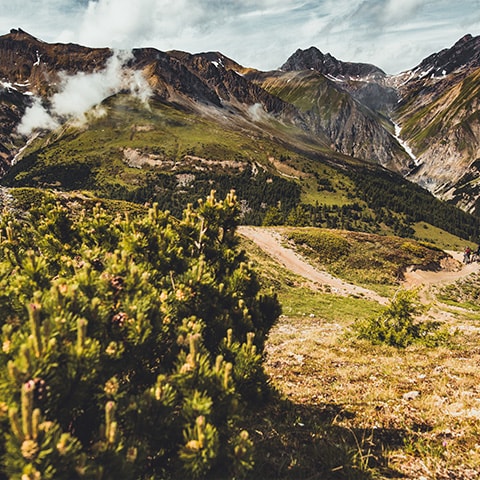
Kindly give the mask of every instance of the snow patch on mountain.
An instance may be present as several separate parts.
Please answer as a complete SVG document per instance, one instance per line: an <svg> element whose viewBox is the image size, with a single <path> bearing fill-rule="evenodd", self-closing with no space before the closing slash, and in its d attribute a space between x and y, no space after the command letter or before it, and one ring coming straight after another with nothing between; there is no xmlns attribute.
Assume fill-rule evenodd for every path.
<svg viewBox="0 0 480 480"><path fill-rule="evenodd" d="M413 151L406 141L403 140L400 136L401 130L401 126L393 122L393 123L395 130L394 136L398 142L413 161L417 166L419 165L419 161L415 154L414 155Z"/></svg>

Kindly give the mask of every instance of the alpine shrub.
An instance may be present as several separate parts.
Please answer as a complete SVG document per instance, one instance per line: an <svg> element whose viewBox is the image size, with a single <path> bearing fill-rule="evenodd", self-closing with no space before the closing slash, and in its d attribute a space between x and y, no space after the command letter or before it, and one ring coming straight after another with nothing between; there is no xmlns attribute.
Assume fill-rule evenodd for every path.
<svg viewBox="0 0 480 480"><path fill-rule="evenodd" d="M425 307L419 302L417 292L413 290L400 290L391 301L381 312L378 316L372 317L366 320L356 321L352 327L353 333L357 338L367 340L375 344L383 344L403 348L414 343L421 343L431 347L444 342L448 339L449 335L447 331L440 328L441 323L432 321L417 321L416 317L425 311Z"/></svg>
<svg viewBox="0 0 480 480"><path fill-rule="evenodd" d="M218 201L213 192L195 208L189 205L180 220L154 206L141 215L111 215L97 205L93 210L74 213L57 202L33 208L27 218L17 219L6 212L0 219L0 453L2 457L0 477L29 479L200 478L222 471L222 476L240 478L253 467L253 444L244 426L244 414L269 393L261 362L265 336L280 312L276 297L259 294L259 283L236 243L237 202L233 193Z"/></svg>

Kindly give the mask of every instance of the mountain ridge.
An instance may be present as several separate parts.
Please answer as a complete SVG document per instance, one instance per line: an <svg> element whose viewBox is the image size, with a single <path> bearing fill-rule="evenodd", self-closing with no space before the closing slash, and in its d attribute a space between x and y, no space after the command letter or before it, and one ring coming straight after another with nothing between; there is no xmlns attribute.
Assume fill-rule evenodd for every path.
<svg viewBox="0 0 480 480"><path fill-rule="evenodd" d="M152 48L140 48L122 55L111 49L91 49L71 44L47 44L20 30L0 37L0 58L6 58L0 70L1 114L6 120L0 133L0 156L4 162L5 181L13 185L20 176L22 186L30 178L34 185L53 185L54 170L71 163L65 155L84 163L71 141L92 135L95 128L110 128L119 141L104 140L104 144L112 143L111 155L129 166L134 158L138 168L153 168L167 177L182 175L198 176L193 167L216 176L221 165L244 165L235 172L249 172L253 176L260 169L264 175L303 185L301 197L313 199L329 194L322 185L331 185L332 167L337 172L360 168L374 172L375 168L386 168L416 181L441 196L442 192L420 178L419 173L427 163L425 156L418 155L420 146L417 129L423 122L414 120L418 114L417 92L421 84L426 86L422 95L431 102L441 94L440 86L447 92L460 87L468 76L454 78L455 70L444 80L435 77L435 84L426 84L428 78L413 75L414 70L392 78L373 65L342 62L314 47L305 51L297 50L278 71L263 72L243 66L219 52L188 53L174 50L165 52ZM73 134L78 127L74 116L66 117L54 110L58 95L64 95L71 80L107 82L116 79L114 87L101 90L102 95L84 119L85 125ZM22 151L28 138L19 134L16 127L34 106L63 128L51 134L45 131ZM475 190L462 191L462 201L450 192L456 184L449 184L450 200L473 212L478 195ZM467 36L454 48L458 58L465 47L474 56L478 39ZM123 184L124 179L145 177L132 171L120 174L119 191L125 192L134 185ZM414 162L400 141L394 121L401 127L401 136L418 156L418 163ZM53 162L46 182L33 179L42 177L40 158ZM122 96L133 94L142 103L137 106L122 100ZM95 115L114 114L115 122L93 120ZM91 175L100 168L92 156L92 163L82 174ZM23 158L31 160L16 165L9 174L13 158ZM174 137L176 144L165 136L167 132ZM428 121L428 115L420 111L423 120ZM126 115L125 120L119 121L122 110ZM434 58L446 59L446 52ZM99 175L93 184L99 189ZM13 51L20 61L13 62ZM61 178L68 178L70 174L61 173ZM60 144L65 145L60 149L51 149ZM474 61L468 68L474 71ZM212 136L206 128L217 133ZM177 119L167 120L173 114Z"/></svg>
<svg viewBox="0 0 480 480"><path fill-rule="evenodd" d="M365 77L369 76L378 77L386 77L385 72L372 64L364 63L344 62L337 59L329 53L324 54L316 47L313 46L305 50L297 49L278 70L287 72L290 71L306 70L313 69L325 75L330 75L333 77L345 76L343 77Z"/></svg>

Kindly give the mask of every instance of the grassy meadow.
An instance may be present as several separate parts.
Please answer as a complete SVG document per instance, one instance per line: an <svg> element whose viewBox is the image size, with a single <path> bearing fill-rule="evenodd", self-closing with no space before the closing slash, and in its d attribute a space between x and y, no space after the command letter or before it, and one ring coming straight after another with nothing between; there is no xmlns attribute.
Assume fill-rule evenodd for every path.
<svg viewBox="0 0 480 480"><path fill-rule="evenodd" d="M453 286L430 288L422 292L426 310L421 319L437 322L450 334L440 346L430 347L420 342L402 348L373 344L355 337L351 326L357 321L377 317L383 308L376 303L358 298L337 296L292 274L247 240L241 240L257 270L263 287L277 292L284 313L271 331L267 345L266 369L277 395L267 411L260 413L255 426L256 440L260 446L255 478L310 479L436 479L477 479L480 475L480 443L479 439L480 399L480 374L476 368L480 360L480 317L474 304L480 289L480 277L473 275ZM337 258L327 253L328 245L324 238L317 238L316 249L323 248L321 265L350 281L359 280L364 272L368 285L392 296L401 288L397 276L392 274L392 262L402 269L407 263L426 266L439 259L440 251L420 243L393 238L377 239L377 278L364 264L348 268ZM323 233L330 242L348 242L355 245L357 254L369 256L368 242L354 234L327 231ZM305 240L305 228L283 231L289 246L295 247L294 239L302 241L299 251L309 259L315 258L311 230L309 246Z"/></svg>

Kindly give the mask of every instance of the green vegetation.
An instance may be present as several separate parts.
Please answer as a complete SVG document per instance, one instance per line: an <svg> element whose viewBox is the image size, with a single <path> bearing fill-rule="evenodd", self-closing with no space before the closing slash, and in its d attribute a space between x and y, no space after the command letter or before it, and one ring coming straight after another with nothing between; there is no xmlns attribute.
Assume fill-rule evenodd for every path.
<svg viewBox="0 0 480 480"><path fill-rule="evenodd" d="M282 209L286 212L295 207L300 198L300 186L294 181L283 178L272 172L267 160L268 152L274 150L282 151L281 147L272 144L271 140L259 137L253 142L229 124L225 126L164 104L152 101L149 109L125 95L117 95L106 100L103 106L109 113L101 118L91 118L89 124L82 127L70 126L30 145L21 161L13 167L2 181L5 186L52 188L64 190L87 190L97 197L125 200L140 203L158 203L160 209L168 209L175 215L180 216L184 206L206 196L214 189L224 197L232 188L245 203L243 222L260 224L267 207L282 202Z"/></svg>
<svg viewBox="0 0 480 480"><path fill-rule="evenodd" d="M324 319L328 322L337 322L339 318L351 321L360 318L367 318L378 312L380 308L378 303L358 298L334 296L327 286L319 285L312 286L307 284L304 278L298 277L290 272L273 260L264 252L252 242L242 238L241 243L258 273L258 277L263 290L275 292L282 306L282 313L289 318L298 319L314 317Z"/></svg>
<svg viewBox="0 0 480 480"><path fill-rule="evenodd" d="M432 245L426 245L412 240L408 240L398 237L337 230L328 230L312 228L284 228L283 232L286 238L294 243L294 246L314 264L326 269L333 274L357 284L369 286L375 289L382 289L396 287L402 278L407 267L413 265L433 268L440 265L441 259L445 257L445 253Z"/></svg>
<svg viewBox="0 0 480 480"><path fill-rule="evenodd" d="M480 274L471 274L468 278L441 288L439 292L439 298L443 301L458 306L471 309L476 311L480 311Z"/></svg>
<svg viewBox="0 0 480 480"><path fill-rule="evenodd" d="M212 194L195 209L188 207L179 221L155 206L141 214L111 214L97 206L73 213L59 203L47 199L43 205L32 206L27 217L18 220L11 214L2 215L0 227L0 308L1 314L0 391L0 453L2 457L1 478L133 478L240 478L249 472L255 463L252 436L246 429L249 411L262 405L270 394L261 362L265 336L281 310L274 296L260 295L257 279L236 246L235 232L237 205L232 193L220 202ZM24 200L32 192L23 190Z"/></svg>
<svg viewBox="0 0 480 480"><path fill-rule="evenodd" d="M418 321L415 317L419 316L426 308L420 303L416 291L410 291L400 290L380 314L367 320L356 321L352 326L353 333L357 338L370 341L375 344L385 344L391 346L404 348L414 343L419 343L429 346L436 346L446 342L449 338L448 330L444 329L440 330L440 322L424 321Z"/></svg>
<svg viewBox="0 0 480 480"><path fill-rule="evenodd" d="M278 78L274 77L262 82L262 87L272 94L294 105L301 110L305 112L313 111L317 113L321 113L323 119L329 119L340 110L343 104L349 98L347 94L339 89L334 89L330 87L327 79L322 75L317 72L313 72L306 73L291 72L287 76ZM324 100L328 94L328 103Z"/></svg>
<svg viewBox="0 0 480 480"><path fill-rule="evenodd" d="M106 199L100 208L91 194L49 192L24 188L11 190L13 211L22 208L20 220L6 213L0 226L0 310L2 314L2 350L0 354L0 451L4 464L0 478L35 477L40 470L43 478L178 478L210 478L293 479L319 476L327 480L387 478L404 475L418 478L427 464L431 475L439 465L459 475L479 457L468 452L475 446L477 432L469 418L453 423L444 408L433 402L435 398L449 399L453 390L466 393L451 408L467 398L477 381L468 365L475 365L475 338L456 337L456 351L433 325L416 321L416 299L400 293L387 309L364 299L336 296L289 273L248 242L234 236L238 205L231 196L221 202L211 196L196 209L188 207L181 220L158 210ZM302 252L322 252L322 259L336 265L352 255L376 255L389 282L395 283L387 262L398 256L397 268L404 263L435 264L443 252L417 242L400 238L311 228L280 229L294 242L302 242ZM414 344L401 348L344 338L353 324L373 325L380 318L384 319L381 338ZM421 390L421 396L407 402L400 398L414 388ZM270 329L280 312L276 297L281 301L283 314ZM240 248L248 249L249 264ZM442 348L426 347L445 341ZM464 409L474 411L476 403Z"/></svg>
<svg viewBox="0 0 480 480"><path fill-rule="evenodd" d="M355 181L359 197L366 202L385 222L389 222L389 211L406 214L406 222L408 226L417 222L424 221L462 238L466 238L474 241L480 237L480 223L479 219L447 204L437 199L419 186L400 181L395 181L395 175L386 171L380 171L373 175L367 171L356 170L352 177ZM410 228L409 234L413 233Z"/></svg>
<svg viewBox="0 0 480 480"><path fill-rule="evenodd" d="M465 240L457 236L453 235L442 229L433 226L425 222L418 222L413 226L414 232L414 238L418 241L433 245L446 250L451 250L462 251L465 246Z"/></svg>
<svg viewBox="0 0 480 480"><path fill-rule="evenodd" d="M478 314L456 310L446 321L434 306L428 311L419 305L415 292L401 292L387 308L366 300L327 294L290 273L249 242L244 245L260 274L259 279L264 287L274 289L281 301L283 314L269 334L266 367L273 384L288 400L283 403L271 403L255 422L260 456L253 478L272 478L290 479L318 477L329 480L387 478L453 477L464 478L478 475L479 456L475 446L478 442L477 410L479 403L474 393L479 380L476 364L478 360ZM353 325L375 326L379 317L385 320L381 337L411 344L403 348L357 338ZM402 239L397 239L410 253L425 246ZM303 235L310 229L296 229ZM378 236L380 242L393 240ZM403 251L392 249L392 256ZM421 309L424 315L416 317Z"/></svg>
<svg viewBox="0 0 480 480"><path fill-rule="evenodd" d="M479 233L479 219L435 199L428 193L398 176L352 158L332 153L322 139L307 135L299 129L280 122L272 117L265 120L261 130L233 115L221 121L151 99L149 108L125 95L120 94L108 98L102 106L106 114L100 117L89 116L87 125L70 125L30 144L19 161L2 180L3 186L50 188L66 191L80 190L96 197L144 203L158 203L159 208L180 216L184 206L208 195L213 188L223 197L234 188L241 204L241 223L311 226L390 234L411 237L418 222L424 222L464 239L475 239Z"/></svg>

